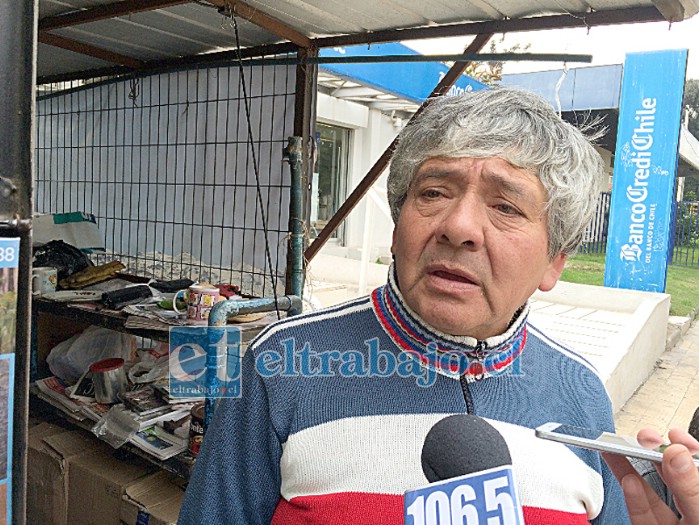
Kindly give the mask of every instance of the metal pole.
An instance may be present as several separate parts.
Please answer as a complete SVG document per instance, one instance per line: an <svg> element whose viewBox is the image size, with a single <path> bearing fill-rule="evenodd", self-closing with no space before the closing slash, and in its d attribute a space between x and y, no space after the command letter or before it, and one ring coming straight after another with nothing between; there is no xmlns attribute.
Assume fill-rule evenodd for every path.
<svg viewBox="0 0 699 525"><path fill-rule="evenodd" d="M362 180L347 198L337 211L331 218L310 246L306 249L304 254L306 263L310 262L330 238L332 234L347 217L357 204L380 176L388 165L398 139L394 139L382 154ZM434 89L431 94L411 118L419 114L433 97L444 95L451 88L468 66L469 62L456 62ZM489 40L494 35L490 34L477 35L465 50L465 54L477 53Z"/></svg>
<svg viewBox="0 0 699 525"><path fill-rule="evenodd" d="M304 207L303 180L303 150L301 137L289 137L286 152L291 170L290 228L290 256L287 263L292 267L286 271L290 276L290 294L295 296L302 297L305 277L303 259L305 247L305 239L303 211Z"/></svg>
<svg viewBox="0 0 699 525"><path fill-rule="evenodd" d="M289 158L291 169L291 196L289 222L289 230L291 234L287 256L287 264L285 293L302 296L305 275L299 276L291 271L306 273L303 255L306 248L305 232L311 187L309 182L312 176L313 162L311 157L313 134L315 127L315 108L317 65L307 63L308 59L317 57L318 49L299 49L296 59L300 61L296 68L293 136L290 140L284 154ZM292 280L301 278L301 282L294 282ZM298 243L301 243L301 249L298 253Z"/></svg>
<svg viewBox="0 0 699 525"><path fill-rule="evenodd" d="M301 313L302 305L301 298L296 296L283 296L276 298L265 298L242 300L233 300L221 301L214 305L209 313L208 327L226 327L227 318L242 314L272 311L276 309L287 311L289 316ZM208 344L206 360L206 376L207 394L205 402L204 428L205 432L213 418L216 404L215 396L212 395L218 385L217 372L219 359L217 346L213 344ZM215 335L211 330L208 335L211 343Z"/></svg>
<svg viewBox="0 0 699 525"><path fill-rule="evenodd" d="M11 501L11 522L23 525L26 521L26 465L28 410L30 319L30 292L32 190L33 170L33 125L36 66L36 38L38 9L36 0L0 2L0 85L3 89L3 100L0 106L0 214L0 234L4 237L18 237L20 241L18 273L16 326L15 348L3 350L15 352L13 406L8 408L8 421L1 424L12 424L12 448L8 452L8 462L12 468L10 475L12 488ZM3 514L7 509L0 509Z"/></svg>

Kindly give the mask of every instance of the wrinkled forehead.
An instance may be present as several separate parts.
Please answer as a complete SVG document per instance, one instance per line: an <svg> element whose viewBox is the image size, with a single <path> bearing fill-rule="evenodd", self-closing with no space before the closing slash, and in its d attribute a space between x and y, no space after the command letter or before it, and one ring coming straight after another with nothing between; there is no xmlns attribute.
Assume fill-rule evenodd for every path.
<svg viewBox="0 0 699 525"><path fill-rule="evenodd" d="M455 157L435 156L429 157L419 164L412 177L411 186L427 178L450 178L467 180L474 176L501 188L515 193L523 191L526 186L531 186L542 189L547 193L535 170L514 165L507 160L500 157Z"/></svg>

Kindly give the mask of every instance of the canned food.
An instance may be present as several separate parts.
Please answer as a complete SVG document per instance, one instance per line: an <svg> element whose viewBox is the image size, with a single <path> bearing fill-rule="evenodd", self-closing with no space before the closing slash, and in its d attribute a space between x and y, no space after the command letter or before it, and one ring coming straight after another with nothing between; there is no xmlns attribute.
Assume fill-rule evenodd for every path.
<svg viewBox="0 0 699 525"><path fill-rule="evenodd" d="M191 410L189 441L189 450L193 456L197 456L199 450L204 437L205 402L199 402L194 405Z"/></svg>

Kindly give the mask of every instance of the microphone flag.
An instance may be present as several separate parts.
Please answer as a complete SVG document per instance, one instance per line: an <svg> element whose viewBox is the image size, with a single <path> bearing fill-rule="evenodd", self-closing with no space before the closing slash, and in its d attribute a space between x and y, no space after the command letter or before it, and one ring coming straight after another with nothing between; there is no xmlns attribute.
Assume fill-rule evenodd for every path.
<svg viewBox="0 0 699 525"><path fill-rule="evenodd" d="M521 505L511 465L503 465L494 468L436 482L424 487L406 492L404 496L404 525L524 525Z"/></svg>

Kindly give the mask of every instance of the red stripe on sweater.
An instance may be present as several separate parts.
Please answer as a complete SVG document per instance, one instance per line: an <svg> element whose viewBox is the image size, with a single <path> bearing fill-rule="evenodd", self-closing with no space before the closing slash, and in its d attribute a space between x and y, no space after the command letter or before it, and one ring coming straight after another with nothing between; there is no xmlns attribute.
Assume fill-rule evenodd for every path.
<svg viewBox="0 0 699 525"><path fill-rule="evenodd" d="M323 495L294 497L291 501L280 500L270 525L403 525L403 495L348 492ZM589 524L585 515L532 507L523 507L523 513L526 525L585 525Z"/></svg>
<svg viewBox="0 0 699 525"><path fill-rule="evenodd" d="M289 503L284 498L280 500L270 525L398 525L403 523L403 495L347 492L324 495L294 497Z"/></svg>
<svg viewBox="0 0 699 525"><path fill-rule="evenodd" d="M527 525L590 525L586 515L533 507L529 507L523 506L523 512L524 520Z"/></svg>

